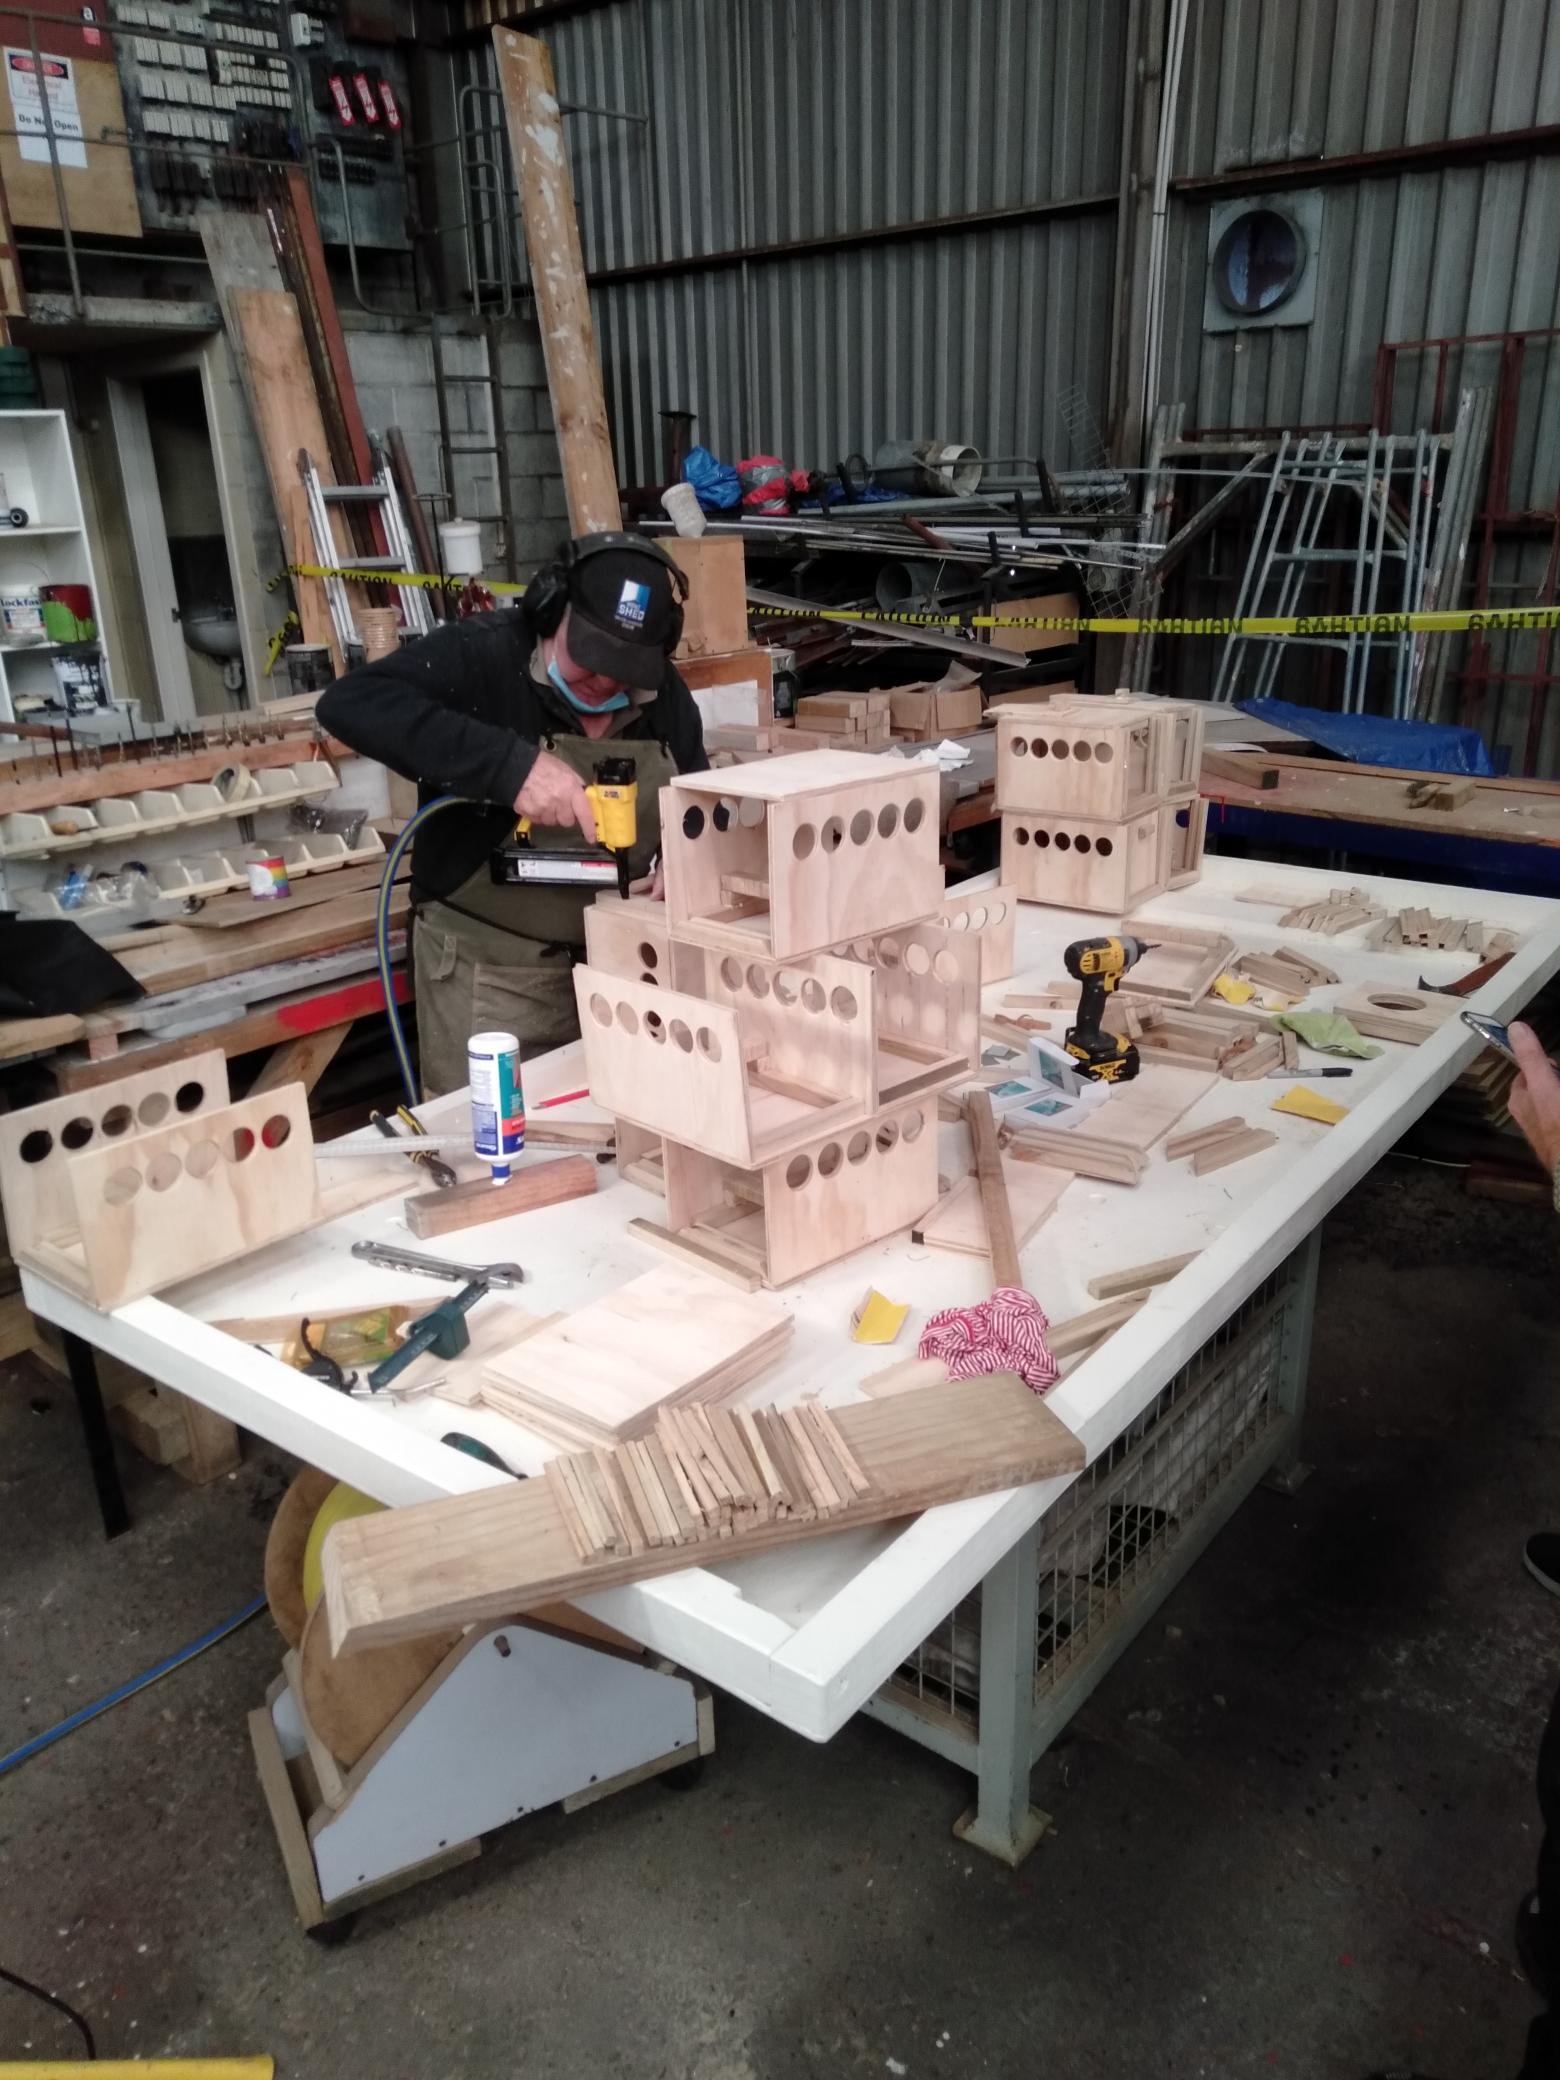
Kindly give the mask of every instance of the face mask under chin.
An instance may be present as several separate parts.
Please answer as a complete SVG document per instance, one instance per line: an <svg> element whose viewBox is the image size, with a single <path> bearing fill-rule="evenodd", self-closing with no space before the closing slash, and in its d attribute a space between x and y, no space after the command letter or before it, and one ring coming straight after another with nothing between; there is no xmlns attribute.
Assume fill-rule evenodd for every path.
<svg viewBox="0 0 1560 2080"><path fill-rule="evenodd" d="M576 694L562 674L555 661L548 660L547 671L550 682L574 711L583 715L601 715L620 711L630 706L630 696L622 689L604 701L588 702Z"/></svg>

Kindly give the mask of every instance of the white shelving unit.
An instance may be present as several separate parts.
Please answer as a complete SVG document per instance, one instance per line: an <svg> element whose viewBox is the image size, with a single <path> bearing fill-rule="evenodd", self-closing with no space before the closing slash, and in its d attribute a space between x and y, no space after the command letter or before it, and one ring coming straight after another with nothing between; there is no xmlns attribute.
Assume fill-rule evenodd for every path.
<svg viewBox="0 0 1560 2080"><path fill-rule="evenodd" d="M5 481L0 516L13 507L23 508L30 517L24 529L0 525L0 592L55 583L85 584L90 588L98 631L98 656L107 680L101 633L101 597L84 523L75 467L64 413L58 410L26 409L0 412L0 476ZM0 724L17 719L17 700L38 697L59 703L53 663L62 646L44 641L31 643L0 635Z"/></svg>

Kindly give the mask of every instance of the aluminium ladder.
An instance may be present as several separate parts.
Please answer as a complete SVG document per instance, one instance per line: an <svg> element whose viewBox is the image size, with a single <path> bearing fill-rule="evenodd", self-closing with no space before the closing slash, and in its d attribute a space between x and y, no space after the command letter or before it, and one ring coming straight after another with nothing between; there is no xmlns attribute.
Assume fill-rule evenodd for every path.
<svg viewBox="0 0 1560 2080"><path fill-rule="evenodd" d="M349 567L383 574L385 582L395 586L405 627L422 636L434 626L430 608L420 585L396 582L398 575L408 576L417 569L405 520L385 459L376 444L374 478L367 485L337 485L324 483L308 450L300 449L297 463L306 494L311 531L318 561L328 572L342 561L331 523L331 507L367 508L379 521L387 547L387 554L350 554ZM354 662L349 646L361 651L361 642L346 584L342 577L326 575L322 581L344 663Z"/></svg>

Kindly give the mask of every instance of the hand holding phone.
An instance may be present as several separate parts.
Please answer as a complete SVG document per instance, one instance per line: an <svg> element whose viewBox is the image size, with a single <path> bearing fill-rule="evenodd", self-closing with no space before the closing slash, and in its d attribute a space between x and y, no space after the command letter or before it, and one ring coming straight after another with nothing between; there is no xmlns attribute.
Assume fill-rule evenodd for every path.
<svg viewBox="0 0 1560 2080"><path fill-rule="evenodd" d="M1466 1009L1461 1012L1462 1021L1486 1043L1512 1061L1517 1062L1519 1058L1511 1040L1508 1026L1482 1013Z"/></svg>

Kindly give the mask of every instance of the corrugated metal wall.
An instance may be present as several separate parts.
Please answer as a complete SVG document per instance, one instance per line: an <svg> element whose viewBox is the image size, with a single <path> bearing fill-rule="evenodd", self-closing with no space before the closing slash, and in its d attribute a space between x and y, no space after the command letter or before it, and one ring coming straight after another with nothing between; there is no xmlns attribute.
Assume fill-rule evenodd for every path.
<svg viewBox="0 0 1560 2080"><path fill-rule="evenodd" d="M987 454L1044 454L1057 467L1074 462L1057 397L1080 383L1098 420L1105 419L1127 6L1082 0L619 0L545 26L563 100L644 114L644 124L578 113L568 119L587 263L593 272L673 264L670 272L602 285L595 297L621 471L628 482L659 475L662 407L694 409L702 439L728 456L765 449L825 469L846 453L912 434L971 441ZM1020 216L911 238L876 236L910 224L1003 212ZM845 249L738 258L756 248L860 240ZM1084 206L1054 217L1020 214L1055 204ZM684 273L676 261L734 256Z"/></svg>

